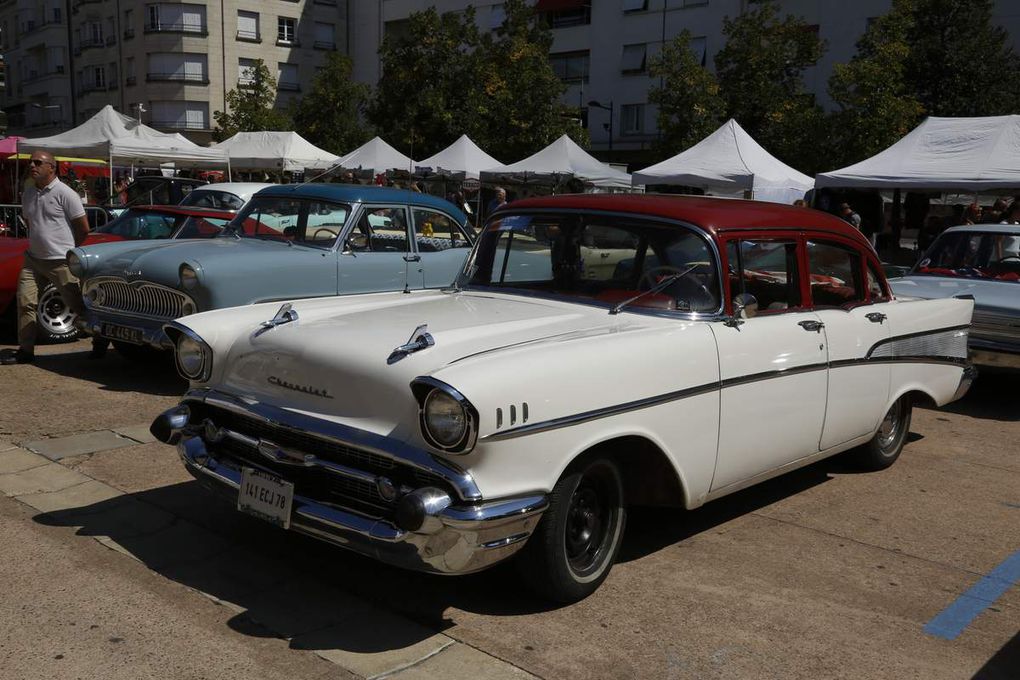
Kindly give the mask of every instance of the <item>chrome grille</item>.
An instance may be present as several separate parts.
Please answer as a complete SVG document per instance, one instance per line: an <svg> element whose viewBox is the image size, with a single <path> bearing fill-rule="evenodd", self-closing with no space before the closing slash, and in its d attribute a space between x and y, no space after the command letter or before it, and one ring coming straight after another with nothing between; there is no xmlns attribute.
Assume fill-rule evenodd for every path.
<svg viewBox="0 0 1020 680"><path fill-rule="evenodd" d="M195 312L195 306L190 297L178 290L152 283L130 283L117 279L103 279L88 282L84 293L94 308L122 312L160 319L173 319Z"/></svg>
<svg viewBox="0 0 1020 680"><path fill-rule="evenodd" d="M1020 343L1020 311L1015 315L1006 315L975 311L972 321L971 336L1002 342Z"/></svg>
<svg viewBox="0 0 1020 680"><path fill-rule="evenodd" d="M967 358L967 330L951 330L947 331L939 331L910 337L896 338L879 346L870 354L870 358L927 357L946 357L962 359Z"/></svg>

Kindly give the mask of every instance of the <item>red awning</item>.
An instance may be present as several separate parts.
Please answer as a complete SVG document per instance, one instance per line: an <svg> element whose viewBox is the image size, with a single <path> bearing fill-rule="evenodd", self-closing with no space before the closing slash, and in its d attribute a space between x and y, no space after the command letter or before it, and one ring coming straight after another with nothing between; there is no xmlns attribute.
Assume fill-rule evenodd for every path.
<svg viewBox="0 0 1020 680"><path fill-rule="evenodd" d="M575 10L582 9L588 5L591 0L538 0L535 6L535 12L551 12Z"/></svg>

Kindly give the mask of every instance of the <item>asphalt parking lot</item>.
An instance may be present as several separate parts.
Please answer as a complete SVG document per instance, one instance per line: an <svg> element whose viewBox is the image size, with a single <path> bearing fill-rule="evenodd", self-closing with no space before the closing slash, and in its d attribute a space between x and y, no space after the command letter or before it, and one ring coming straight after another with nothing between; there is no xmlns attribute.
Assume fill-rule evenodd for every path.
<svg viewBox="0 0 1020 680"><path fill-rule="evenodd" d="M426 677L467 678L1019 678L1020 659L1020 396L1015 375L983 375L965 399L940 411L915 409L909 444L897 464L885 472L859 474L838 459L824 461L687 513L636 509L631 513L621 559L599 592L574 606L554 608L522 591L509 566L458 579L400 571L261 523L213 501L183 470L172 448L148 440L144 427L185 389L169 365L140 366L112 353L102 361L87 361L87 342L40 348L36 365L0 367L0 552L5 595L0 602L0 677L7 678L276 678Z"/></svg>

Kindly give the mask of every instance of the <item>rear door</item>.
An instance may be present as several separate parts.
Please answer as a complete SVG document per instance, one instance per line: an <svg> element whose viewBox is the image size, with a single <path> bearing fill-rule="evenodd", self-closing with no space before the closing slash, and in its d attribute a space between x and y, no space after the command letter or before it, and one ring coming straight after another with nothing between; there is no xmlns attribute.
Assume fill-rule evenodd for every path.
<svg viewBox="0 0 1020 680"><path fill-rule="evenodd" d="M408 209L403 205L372 204L363 206L356 220L345 233L337 263L340 294L349 294L414 289L420 289L424 283L415 254L410 247Z"/></svg>

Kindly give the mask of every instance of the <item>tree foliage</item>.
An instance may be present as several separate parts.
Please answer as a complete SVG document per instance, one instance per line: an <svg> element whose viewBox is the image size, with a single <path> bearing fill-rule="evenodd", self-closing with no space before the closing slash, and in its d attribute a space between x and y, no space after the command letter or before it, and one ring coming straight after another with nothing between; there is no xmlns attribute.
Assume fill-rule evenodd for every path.
<svg viewBox="0 0 1020 680"><path fill-rule="evenodd" d="M816 64L826 46L802 19L789 15L780 19L778 6L770 0L736 17L724 19L725 45L714 58L718 79L729 117L733 118L774 155L803 170L814 170L818 160L816 147L811 143L814 134L819 134L824 117L813 97L804 90L803 78L804 70Z"/></svg>
<svg viewBox="0 0 1020 680"><path fill-rule="evenodd" d="M213 117L216 124L213 131L213 136L216 141L222 141L239 132L270 131L282 131L291 129L290 120L286 114L274 108L277 93L276 82L263 60L256 60L251 71L251 83L230 90L225 97L225 111L214 111Z"/></svg>
<svg viewBox="0 0 1020 680"><path fill-rule="evenodd" d="M685 29L673 40L665 45L661 53L649 63L649 77L661 79L661 86L653 86L649 92L649 102L657 106L658 128L661 134L655 149L658 154L666 157L674 155L690 147L714 131L723 121L725 113L725 103L720 93L720 87L714 75L701 65L691 48L691 32Z"/></svg>
<svg viewBox="0 0 1020 680"><path fill-rule="evenodd" d="M352 81L352 61L345 55L336 51L328 53L325 66L315 75L310 92L292 107L292 116L296 132L318 147L339 155L349 152L369 139L370 135L362 121L362 114L371 94L371 89L368 85Z"/></svg>

